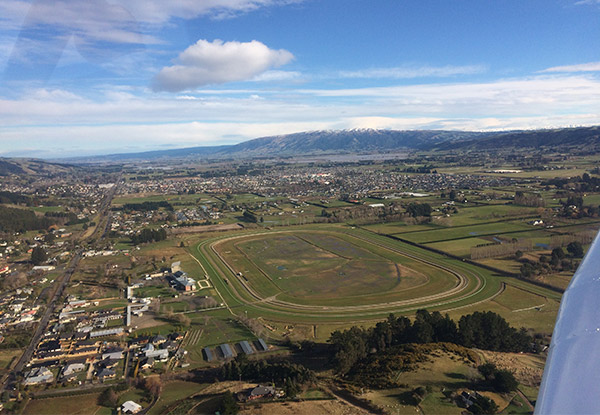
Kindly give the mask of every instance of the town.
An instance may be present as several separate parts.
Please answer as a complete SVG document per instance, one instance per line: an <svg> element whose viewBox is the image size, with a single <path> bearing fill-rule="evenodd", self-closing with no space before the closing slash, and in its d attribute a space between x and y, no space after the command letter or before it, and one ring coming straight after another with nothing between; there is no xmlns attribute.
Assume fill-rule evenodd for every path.
<svg viewBox="0 0 600 415"><path fill-rule="evenodd" d="M5 412L36 413L47 399L72 405L77 395L94 407L129 412L167 413L177 407L211 412L227 407L249 408L268 402L297 402L310 397L318 402L341 402L349 392L363 399L362 410L389 412L398 407L374 392L360 394L332 374L330 344L338 331L351 328L353 320L368 321L367 328L391 313L414 315L414 304L445 312L456 319L478 309L480 303L536 337L534 361L542 363L561 295L599 226L600 183L592 160L586 167L557 156L490 157L484 154L471 158L474 166L458 168L453 157L425 155L380 160L283 162L269 161L200 164L183 168L128 166L115 167L55 166L39 180L28 180L22 175L7 175L0 185L0 287L0 358ZM540 378L539 370L515 357L512 367L526 395L495 394L454 386L450 378L442 380L457 398L439 397L430 391L399 402L407 408L427 407L426 395L434 406L445 400L459 409L489 399L508 408L533 402ZM313 371L325 369L327 382L317 381ZM430 262L454 261L435 271ZM486 356L487 361L500 365L501 357ZM347 285L341 288L334 279L343 277ZM461 302L468 292L475 304ZM413 299L402 292L416 289ZM321 258L310 266L307 258ZM393 382L395 390L407 389Z"/></svg>

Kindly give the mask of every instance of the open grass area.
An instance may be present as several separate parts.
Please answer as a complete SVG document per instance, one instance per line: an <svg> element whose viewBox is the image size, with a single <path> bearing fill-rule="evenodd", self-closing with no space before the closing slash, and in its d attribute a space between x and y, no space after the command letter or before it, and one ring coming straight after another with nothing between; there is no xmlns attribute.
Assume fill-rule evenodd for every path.
<svg viewBox="0 0 600 415"><path fill-rule="evenodd" d="M427 244L427 246L441 251L450 253L450 254L466 258L470 258L471 248L484 244L489 244L491 241L475 237L474 237L472 238L462 239L458 240L441 242L431 243Z"/></svg>
<svg viewBox="0 0 600 415"><path fill-rule="evenodd" d="M162 414L180 401L202 391L208 385L193 382L181 381L171 381L164 384L160 399L148 413L150 415L158 415Z"/></svg>
<svg viewBox="0 0 600 415"><path fill-rule="evenodd" d="M437 229L433 230L408 233L403 233L400 237L417 243L427 243L450 240L454 239L496 235L534 229L532 225L530 225L523 221L506 221L467 226L455 227L451 227L444 229Z"/></svg>
<svg viewBox="0 0 600 415"><path fill-rule="evenodd" d="M459 407L441 391L447 390L452 391L470 386L470 378L478 376L474 363L454 354L440 351L432 354L430 360L421 364L413 371L397 373L397 381L407 386L405 387L370 391L360 396L370 400L375 404L389 408L391 413L399 413L403 414L416 412L412 397L412 390L420 386L429 387L431 391L421 404L425 413L444 414L461 414L464 409Z"/></svg>
<svg viewBox="0 0 600 415"><path fill-rule="evenodd" d="M118 403L121 405L127 401L132 400L140 404L144 407L148 407L147 396L145 391L141 389L136 388L132 388L127 390L119 395Z"/></svg>
<svg viewBox="0 0 600 415"><path fill-rule="evenodd" d="M420 308L436 309L441 311L467 306L472 303L484 301L500 290L501 279L493 277L489 271L408 245L361 229L341 226L312 225L296 230L331 233L338 238L351 241L363 248L413 270L429 276L429 283L409 289L351 298L333 297L325 300L317 299L302 302L283 293L279 294L274 290L277 299L287 301L283 304L271 303L271 296L266 296L264 301L256 302L256 298L249 295L241 282L210 248L213 242L225 243L228 238L231 243L232 237L221 237L205 240L197 247L196 257L208 274L215 289L236 314L247 312L249 317L262 318L271 322L285 322L310 323L319 338L325 330L321 330L321 324L341 324L345 322L370 321L385 317L390 311L399 314L410 314ZM454 290L458 279L447 270L452 270L463 276L465 285ZM292 309L285 305L288 301L299 304L306 304L307 309ZM365 309L341 310L336 307L359 306ZM235 237L240 239L255 235L243 233ZM282 232L262 232L266 234L276 235ZM272 334L277 337L282 334L278 331ZM391 305L390 300L401 302ZM263 276L263 281L273 285Z"/></svg>
<svg viewBox="0 0 600 415"><path fill-rule="evenodd" d="M503 293L496 297L493 301L513 311L523 310L532 307L538 306L542 307L547 303L547 298L537 294L507 284Z"/></svg>
<svg viewBox="0 0 600 415"><path fill-rule="evenodd" d="M270 233L244 238L231 239L215 246L221 256L236 272L241 272L245 280L263 297L277 296L277 298L305 304L327 304L336 305L370 303L388 301L392 299L413 298L418 295L414 290L427 285L427 292L443 292L456 285L456 278L446 271L372 244L365 240L353 238L341 233L309 232L303 231Z"/></svg>
<svg viewBox="0 0 600 415"><path fill-rule="evenodd" d="M540 305L538 298L532 297L531 303L525 303L527 309L519 311L509 309L493 300L449 311L450 318L457 320L463 315L472 313L478 311L482 312L491 311L500 315L508 321L513 327L524 327L532 329L537 332L548 333L552 332L559 306L559 301L554 299L549 298L546 302L543 307L533 308L529 308Z"/></svg>
<svg viewBox="0 0 600 415"><path fill-rule="evenodd" d="M466 226L475 225L479 223L490 222L508 219L513 219L525 217L535 216L539 214L536 208L525 207L521 206L502 204L500 205L496 204L487 206L467 207L462 207L457 203L458 214L451 214L450 221L451 226Z"/></svg>
<svg viewBox="0 0 600 415"><path fill-rule="evenodd" d="M94 414L103 409L107 409L97 404L100 392L73 396L40 399L32 399L23 410L23 415L56 415L57 413L75 415L85 415Z"/></svg>

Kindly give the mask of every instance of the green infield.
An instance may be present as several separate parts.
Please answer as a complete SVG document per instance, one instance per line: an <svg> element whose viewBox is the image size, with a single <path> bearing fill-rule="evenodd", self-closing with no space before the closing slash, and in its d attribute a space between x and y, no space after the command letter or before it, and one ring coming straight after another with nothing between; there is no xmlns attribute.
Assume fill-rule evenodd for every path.
<svg viewBox="0 0 600 415"><path fill-rule="evenodd" d="M273 296L291 303L329 305L367 304L414 297L414 291L406 295L405 291L427 284L427 292L441 292L451 289L457 284L457 278L453 274L409 257L399 255L376 246L365 240L350 238L346 235L322 232L278 232L246 237L235 237L214 246L218 254L244 282L248 283L261 298Z"/></svg>
<svg viewBox="0 0 600 415"><path fill-rule="evenodd" d="M367 230L350 226L328 225L307 225L280 230L249 230L233 234L211 235L195 244L189 244L189 256L210 283L216 300L224 305L222 309L209 312L254 319L264 326L263 335L267 338L279 339L289 335L301 335L305 338L326 338L330 330L358 323L367 326L391 313L409 315L420 309L448 312L455 317L477 310L493 310L520 325L546 330L555 317L560 294L516 279L496 274L492 271ZM494 302L506 289L506 283L525 291L516 310L506 303L506 295ZM194 323L201 323L206 316L190 314ZM539 310L529 307L540 306L540 295L549 301ZM543 318L535 323L528 320L534 316ZM200 343L206 344L205 332Z"/></svg>

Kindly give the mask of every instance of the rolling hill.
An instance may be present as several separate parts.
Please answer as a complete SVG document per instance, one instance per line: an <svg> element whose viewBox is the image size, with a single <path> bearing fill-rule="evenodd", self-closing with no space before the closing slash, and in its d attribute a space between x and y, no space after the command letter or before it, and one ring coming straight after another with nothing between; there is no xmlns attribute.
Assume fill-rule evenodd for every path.
<svg viewBox="0 0 600 415"><path fill-rule="evenodd" d="M75 159L69 159L70 162L116 162L182 158L196 159L253 158L278 156L283 157L291 157L303 155L376 153L385 153L397 151L467 151L480 150L484 151L518 149L553 149L558 151L574 149L591 153L600 152L600 126L592 127L566 128L546 130L479 132L436 130L414 130L410 131L365 129L316 131L258 138L233 145L194 147L178 149L134 153L116 154Z"/></svg>

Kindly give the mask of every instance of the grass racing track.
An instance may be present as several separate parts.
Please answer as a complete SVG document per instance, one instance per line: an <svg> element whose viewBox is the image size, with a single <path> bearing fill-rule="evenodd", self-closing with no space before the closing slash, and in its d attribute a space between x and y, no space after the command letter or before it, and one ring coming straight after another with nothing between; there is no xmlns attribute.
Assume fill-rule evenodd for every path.
<svg viewBox="0 0 600 415"><path fill-rule="evenodd" d="M193 255L205 271L213 285L231 313L280 321L311 323L364 321L385 318L389 313L410 314L421 308L443 311L466 307L490 300L502 292L504 278L484 269L387 238L364 230L341 226L305 226L287 230L267 230L223 235L202 241L193 248ZM265 271L268 266L255 255L248 253L262 242L276 237L284 241L291 236L297 237L323 251L332 251L330 242L318 244L319 238L311 240L310 235L320 235L322 240L334 239L344 242L341 256L349 250L344 245L351 245L364 251L358 260L406 264L405 272L400 274L400 282L408 269L416 270L415 274L425 275L425 279L416 277L411 285L395 284L394 289L389 289L390 280L379 285L371 292L361 292L360 281L353 291L332 292L325 289L314 295L302 289L302 284L287 285L272 267ZM336 269L351 269L352 265L345 268L343 263L335 263ZM230 264L233 249L238 262ZM252 271L238 276L240 269ZM294 258L306 265L306 258ZM357 259L350 255L345 255L347 260ZM318 263L321 258L317 256L314 262Z"/></svg>

